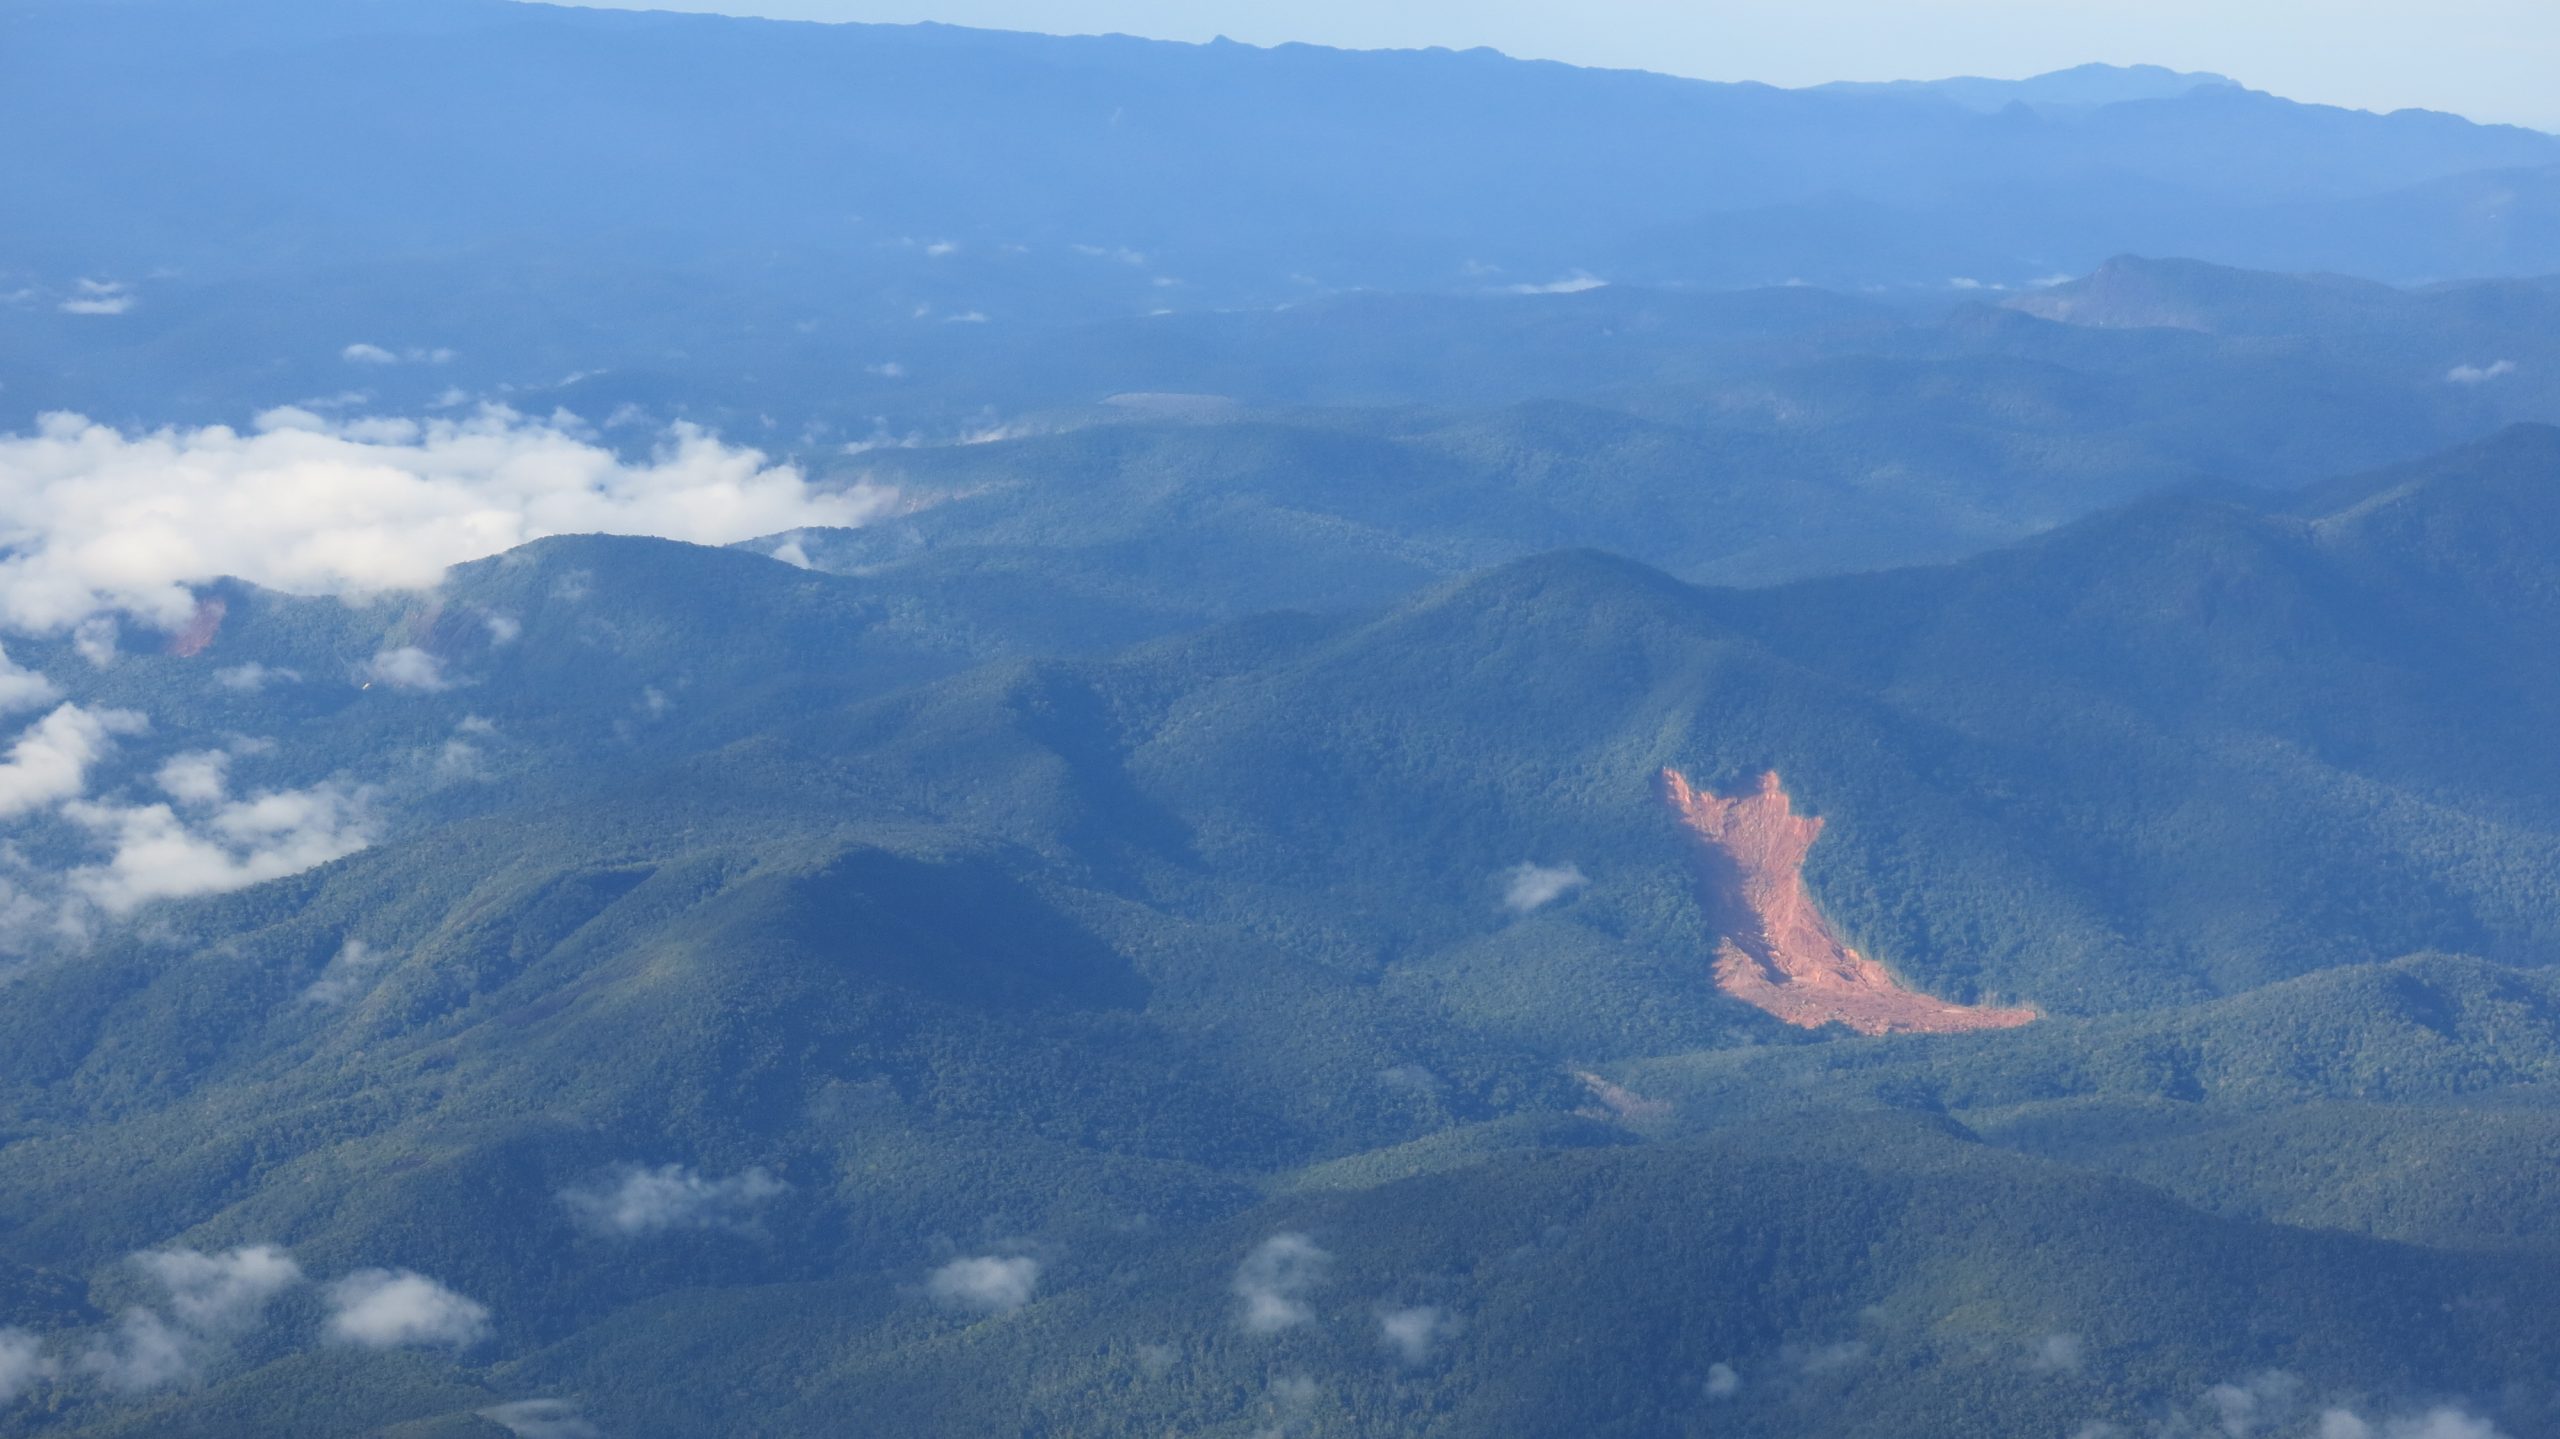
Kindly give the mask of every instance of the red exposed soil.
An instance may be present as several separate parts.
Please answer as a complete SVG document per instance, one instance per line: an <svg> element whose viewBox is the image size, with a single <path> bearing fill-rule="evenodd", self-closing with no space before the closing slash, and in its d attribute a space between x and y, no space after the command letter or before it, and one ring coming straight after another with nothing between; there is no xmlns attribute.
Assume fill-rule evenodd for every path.
<svg viewBox="0 0 2560 1439"><path fill-rule="evenodd" d="M168 640L165 651L170 655L181 658L191 658L203 652L218 634L227 615L227 602L218 596L201 599L188 623Z"/></svg>
<svg viewBox="0 0 2560 1439"><path fill-rule="evenodd" d="M1720 931L1713 974L1720 989L1793 1025L1811 1029L1835 1022L1861 1034L1946 1033L2017 1027L2040 1017L2031 1009L1974 1007L1955 1004L1904 988L1887 969L1841 942L1816 907L1802 880L1801 865L1824 825L1820 818L1797 816L1775 772L1765 774L1756 793L1727 798L1694 789L1678 771L1662 772L1664 796L1684 823L1702 839L1704 875L1713 918Z"/></svg>

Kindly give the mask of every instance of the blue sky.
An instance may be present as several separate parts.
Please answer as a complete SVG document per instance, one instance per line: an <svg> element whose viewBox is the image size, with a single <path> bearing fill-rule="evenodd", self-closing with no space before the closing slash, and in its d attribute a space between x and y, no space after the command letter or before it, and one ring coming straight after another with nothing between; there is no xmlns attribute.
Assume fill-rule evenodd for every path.
<svg viewBox="0 0 2560 1439"><path fill-rule="evenodd" d="M651 0L628 8L711 10L810 19L943 22L1064 33L1114 31L1196 41L1222 34L1257 44L1296 40L1351 46L1489 45L1516 55L1794 85L1833 79L1935 78L1954 74L2018 76L2095 60L2217 71L2291 97L2380 110L2416 106L2560 131L2560 0Z"/></svg>

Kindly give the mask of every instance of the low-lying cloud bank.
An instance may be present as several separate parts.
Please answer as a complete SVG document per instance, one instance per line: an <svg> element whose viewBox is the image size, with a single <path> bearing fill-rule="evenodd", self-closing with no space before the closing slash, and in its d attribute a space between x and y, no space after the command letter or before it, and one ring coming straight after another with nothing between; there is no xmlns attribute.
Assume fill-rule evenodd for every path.
<svg viewBox="0 0 2560 1439"><path fill-rule="evenodd" d="M862 524L884 505L879 489L820 489L799 469L685 424L670 428L646 460L625 460L570 415L541 420L493 406L459 419L330 419L297 408L267 412L246 432L222 426L129 433L71 414L46 415L35 433L0 436L0 628L56 634L102 614L121 613L167 630L182 627L195 611L190 586L227 575L301 594L354 594L434 585L449 567L550 535L603 532L721 545L785 530Z"/></svg>
<svg viewBox="0 0 2560 1439"><path fill-rule="evenodd" d="M33 931L78 937L97 916L120 917L153 900L222 893L305 870L366 848L378 838L377 791L336 779L302 787L231 793L229 751L190 751L164 762L153 781L163 798L92 798L93 774L116 758L121 742L151 729L139 713L65 702L27 726L0 753L0 822L53 814L85 834L101 858L63 872L28 868L9 852L0 852L0 948L16 947Z"/></svg>

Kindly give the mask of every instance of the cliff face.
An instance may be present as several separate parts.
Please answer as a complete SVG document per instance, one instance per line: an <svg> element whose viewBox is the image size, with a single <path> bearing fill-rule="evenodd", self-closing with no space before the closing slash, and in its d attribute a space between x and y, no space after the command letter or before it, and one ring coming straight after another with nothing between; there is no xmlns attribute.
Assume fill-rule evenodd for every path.
<svg viewBox="0 0 2560 1439"><path fill-rule="evenodd" d="M1699 840L1710 914L1719 931L1714 969L1715 981L1725 992L1796 1026L1814 1028L1835 1022L1862 1034L1959 1032L2020 1026L2039 1017L2033 1010L1974 1007L1951 1003L1907 989L1883 967L1842 943L1817 909L1802 881L1802 865L1824 821L1795 814L1775 772L1764 775L1756 792L1727 799L1695 788L1677 771L1665 770L1661 779L1667 803Z"/></svg>

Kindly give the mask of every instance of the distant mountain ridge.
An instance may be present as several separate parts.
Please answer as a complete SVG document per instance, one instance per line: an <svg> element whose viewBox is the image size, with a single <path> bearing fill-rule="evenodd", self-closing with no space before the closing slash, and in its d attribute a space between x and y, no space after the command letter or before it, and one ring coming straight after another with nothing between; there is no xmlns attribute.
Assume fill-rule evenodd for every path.
<svg viewBox="0 0 2560 1439"><path fill-rule="evenodd" d="M1228 298L1289 296L1304 275L1328 287L1461 285L1473 270L1534 287L1589 271L1607 278L1716 285L1801 279L1850 285L1971 275L2021 279L2135 248L2282 266L2316 238L2275 206L2394 197L2403 208L2434 204L2413 188L2470 174L2560 165L2560 137L2415 112L2381 116L2304 105L2197 78L2096 69L2018 82L2014 93L2070 103L1989 114L1956 102L1980 86L1789 91L1511 61L1485 52L1359 52L1000 34L940 26L810 25L693 15L559 9L494 0L263 0L236 6L185 0L15 0L0 18L0 124L59 143L16 147L0 164L25 217L0 262L75 273L171 267L234 277L485 247L532 255L565 244L606 265L690 251L739 257L827 248L911 286L976 276L984 309L1032 276L1074 275L1124 304L1159 274ZM282 219L269 200L310 172L340 177ZM449 96L431 116L394 115L370 99L389 92ZM1121 253L1148 260L1137 286L1109 284ZM1844 233L1843 203L1898 218ZM2341 267L2409 279L2401 255ZM2425 265L2428 277L2466 272L2450 250Z"/></svg>
<svg viewBox="0 0 2560 1439"><path fill-rule="evenodd" d="M2093 63L2012 80L1967 76L1936 80L1846 81L1811 87L1816 90L1940 98L1972 110L1994 112L2016 103L2041 108L2090 108L2111 104L2178 99L2200 89L2244 88L2239 81L2211 72L2182 72L2155 65L2116 65Z"/></svg>

